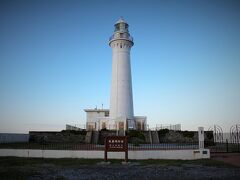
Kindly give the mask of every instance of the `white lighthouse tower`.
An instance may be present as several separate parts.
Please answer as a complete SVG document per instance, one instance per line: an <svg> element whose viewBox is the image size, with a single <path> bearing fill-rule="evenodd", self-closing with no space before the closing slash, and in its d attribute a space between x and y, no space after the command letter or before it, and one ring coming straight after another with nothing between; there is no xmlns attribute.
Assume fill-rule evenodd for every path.
<svg viewBox="0 0 240 180"><path fill-rule="evenodd" d="M120 18L115 24L115 29L113 34L109 40L109 45L112 49L112 75L111 86L110 105L110 109L98 109L97 107L93 109L85 109L87 122L86 123L86 130L94 130L98 131L103 129L107 129L116 131L118 136L127 130L131 129L142 130L147 130L147 116L134 116L133 100L132 89L131 66L130 57L130 51L133 44L133 39L130 35L128 29L128 25L124 19Z"/></svg>
<svg viewBox="0 0 240 180"><path fill-rule="evenodd" d="M128 26L129 26L123 18L121 18L114 24L115 28L114 33L109 40L109 44L112 49L112 77L111 86L110 109L110 113L109 117L110 117L109 125L110 129L118 129L118 121L124 122L125 128L130 129L135 129L134 111L133 107L132 84L131 74L130 51L133 44L133 39L130 35L128 30Z"/></svg>

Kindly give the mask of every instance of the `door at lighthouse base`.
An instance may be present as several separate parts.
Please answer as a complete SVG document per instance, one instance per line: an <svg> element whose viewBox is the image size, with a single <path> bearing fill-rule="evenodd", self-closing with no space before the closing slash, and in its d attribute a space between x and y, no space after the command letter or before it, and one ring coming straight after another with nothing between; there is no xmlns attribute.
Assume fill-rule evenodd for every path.
<svg viewBox="0 0 240 180"><path fill-rule="evenodd" d="M124 130L124 122L119 122L118 126L119 128L119 130Z"/></svg>

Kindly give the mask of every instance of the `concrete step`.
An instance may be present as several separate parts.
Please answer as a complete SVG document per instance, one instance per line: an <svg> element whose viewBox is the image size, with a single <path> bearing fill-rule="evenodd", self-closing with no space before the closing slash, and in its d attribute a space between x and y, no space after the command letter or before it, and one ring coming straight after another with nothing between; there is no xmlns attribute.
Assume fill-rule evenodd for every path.
<svg viewBox="0 0 240 180"><path fill-rule="evenodd" d="M143 132L145 139L146 143L151 143L151 141L149 131L145 131Z"/></svg>
<svg viewBox="0 0 240 180"><path fill-rule="evenodd" d="M91 143L92 135L92 131L88 131L85 137L85 143L89 143L87 144Z"/></svg>
<svg viewBox="0 0 240 180"><path fill-rule="evenodd" d="M152 143L154 144L158 144L159 142L158 132L156 131L151 131L152 139Z"/></svg>
<svg viewBox="0 0 240 180"><path fill-rule="evenodd" d="M99 140L99 131L91 131L93 132L92 135L92 139L91 143L94 144L98 144Z"/></svg>

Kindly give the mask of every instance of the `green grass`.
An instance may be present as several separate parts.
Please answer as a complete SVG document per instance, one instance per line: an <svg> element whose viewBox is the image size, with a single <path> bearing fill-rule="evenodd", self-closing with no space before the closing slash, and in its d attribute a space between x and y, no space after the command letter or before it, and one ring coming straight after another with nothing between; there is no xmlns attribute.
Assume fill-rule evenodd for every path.
<svg viewBox="0 0 240 180"><path fill-rule="evenodd" d="M10 157L1 157L0 160L0 167L17 166L37 165L46 164L50 164L58 166L68 166L87 165L94 165L97 163L103 161L100 159L88 159L62 158L54 159L56 158L50 158L46 159L42 158L28 158Z"/></svg>
<svg viewBox="0 0 240 180"><path fill-rule="evenodd" d="M188 164L191 165L198 165L207 166L224 167L234 167L233 165L227 164L221 161L211 159L207 159L191 160L155 160L151 159L149 160L141 160L136 162L138 162L142 165L152 165L169 166L180 166Z"/></svg>
<svg viewBox="0 0 240 180"><path fill-rule="evenodd" d="M0 160L0 167L6 167L21 166L19 167L27 166L31 166L31 167L35 166L39 166L44 164L48 164L56 166L71 166L76 167L74 166L89 165L95 165L103 161L103 159L90 159L70 158L50 158L46 159L42 158L29 158L9 157L1 157ZM191 164L207 166L231 166L221 161L210 159L190 160L158 160L151 159L147 160L128 160L131 162L137 163L140 165L152 165L173 166L180 166L184 164ZM110 159L111 164L122 164L120 163L124 160L120 160Z"/></svg>

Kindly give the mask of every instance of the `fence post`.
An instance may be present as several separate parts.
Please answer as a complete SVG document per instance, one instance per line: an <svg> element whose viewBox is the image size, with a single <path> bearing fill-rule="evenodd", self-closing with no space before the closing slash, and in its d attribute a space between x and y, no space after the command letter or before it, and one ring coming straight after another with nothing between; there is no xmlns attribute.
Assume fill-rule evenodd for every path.
<svg viewBox="0 0 240 180"><path fill-rule="evenodd" d="M105 139L105 143L104 146L105 144L104 153L104 161L107 162L107 148L108 144L107 146L108 141L107 140L107 136Z"/></svg>
<svg viewBox="0 0 240 180"><path fill-rule="evenodd" d="M204 149L204 128L202 127L198 127L198 137L199 145L199 149Z"/></svg>
<svg viewBox="0 0 240 180"><path fill-rule="evenodd" d="M125 138L125 162L128 162L128 140L126 135Z"/></svg>
<svg viewBox="0 0 240 180"><path fill-rule="evenodd" d="M236 152L240 152L240 145L239 147L240 143L238 139L237 145L238 147L238 151Z"/></svg>
<svg viewBox="0 0 240 180"><path fill-rule="evenodd" d="M228 139L226 139L226 148L227 154L229 152L228 145Z"/></svg>

